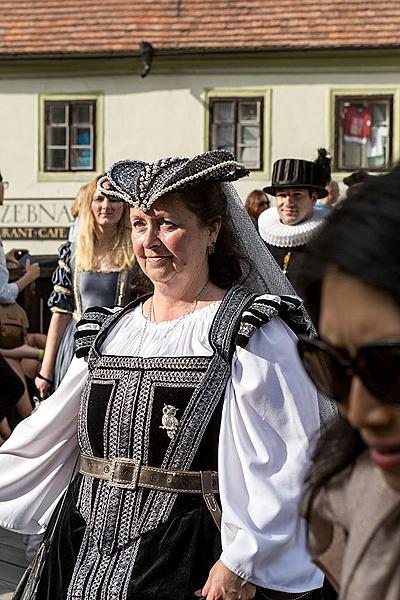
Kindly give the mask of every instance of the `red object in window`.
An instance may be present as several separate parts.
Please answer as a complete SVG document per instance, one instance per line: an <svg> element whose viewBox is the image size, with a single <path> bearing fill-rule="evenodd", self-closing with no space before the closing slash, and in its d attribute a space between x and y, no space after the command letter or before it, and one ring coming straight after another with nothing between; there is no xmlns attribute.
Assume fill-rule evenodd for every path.
<svg viewBox="0 0 400 600"><path fill-rule="evenodd" d="M366 143L371 137L372 130L371 129L371 115L367 108L359 107L351 104L346 110L344 117L342 121L342 126L344 134L344 140L347 141L361 143Z"/></svg>

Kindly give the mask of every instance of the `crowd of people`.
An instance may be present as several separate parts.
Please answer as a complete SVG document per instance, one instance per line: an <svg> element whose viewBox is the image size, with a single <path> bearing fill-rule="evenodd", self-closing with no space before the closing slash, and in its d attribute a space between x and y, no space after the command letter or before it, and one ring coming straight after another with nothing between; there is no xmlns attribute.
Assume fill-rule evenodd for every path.
<svg viewBox="0 0 400 600"><path fill-rule="evenodd" d="M0 350L1 381L7 380L7 402L21 414L14 430L7 413L0 415L4 442L0 449L0 525L31 536L44 536L30 571L16 594L26 593L34 581L32 600L156 600L195 600L307 599L314 600L396 600L400 593L397 517L400 511L400 416L397 383L400 379L400 253L396 237L400 220L400 168L380 177L353 175L346 199L339 202L338 183L331 180L329 155L321 148L315 161L282 158L274 163L270 185L251 193L244 204L231 184L249 173L228 151L216 150L190 158L163 158L152 163L122 159L79 191L73 234L61 248L49 303L53 314L46 340L31 337L12 350ZM10 285L4 252L0 251L0 291L3 304L16 302L18 291L39 275L38 266L27 264L25 275ZM42 403L23 412L21 398L30 401L23 378L32 376ZM36 370L22 371L23 361L36 359Z"/></svg>

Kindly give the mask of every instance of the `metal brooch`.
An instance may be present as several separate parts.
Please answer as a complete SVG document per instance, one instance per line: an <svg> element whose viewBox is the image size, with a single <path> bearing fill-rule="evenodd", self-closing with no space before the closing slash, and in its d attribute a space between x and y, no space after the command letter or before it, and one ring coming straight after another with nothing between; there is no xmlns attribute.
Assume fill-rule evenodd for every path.
<svg viewBox="0 0 400 600"><path fill-rule="evenodd" d="M171 405L164 404L163 411L162 420L162 424L159 428L166 430L168 436L171 440L175 434L179 424L179 422L175 415L176 415L178 409Z"/></svg>

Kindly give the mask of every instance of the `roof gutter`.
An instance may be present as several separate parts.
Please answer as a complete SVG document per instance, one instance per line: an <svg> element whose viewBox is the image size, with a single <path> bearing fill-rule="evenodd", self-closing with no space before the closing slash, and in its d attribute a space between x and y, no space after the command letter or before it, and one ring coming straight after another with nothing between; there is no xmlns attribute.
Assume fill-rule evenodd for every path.
<svg viewBox="0 0 400 600"><path fill-rule="evenodd" d="M323 54L331 52L346 53L365 51L385 51L390 52L394 50L400 50L400 44L392 45L369 45L329 46L323 47L309 46L287 47L283 46L265 47L250 47L204 48L183 48L157 49L149 42L140 42L138 50L120 51L86 52L54 52L32 53L5 53L0 51L0 60L17 61L51 60L74 59L85 60L119 58L143 58L143 49L142 44L146 44L152 48L153 56L164 58L180 56L181 57L197 55L212 55L251 54L287 54L303 52L307 54Z"/></svg>

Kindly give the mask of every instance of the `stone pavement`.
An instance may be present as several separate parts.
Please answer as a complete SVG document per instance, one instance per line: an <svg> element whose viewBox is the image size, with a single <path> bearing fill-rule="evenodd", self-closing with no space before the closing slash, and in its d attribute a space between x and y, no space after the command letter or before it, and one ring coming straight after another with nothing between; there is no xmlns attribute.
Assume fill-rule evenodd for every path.
<svg viewBox="0 0 400 600"><path fill-rule="evenodd" d="M22 540L22 535L0 528L0 600L11 600L13 592L28 563L27 562L24 555L24 548Z"/></svg>

